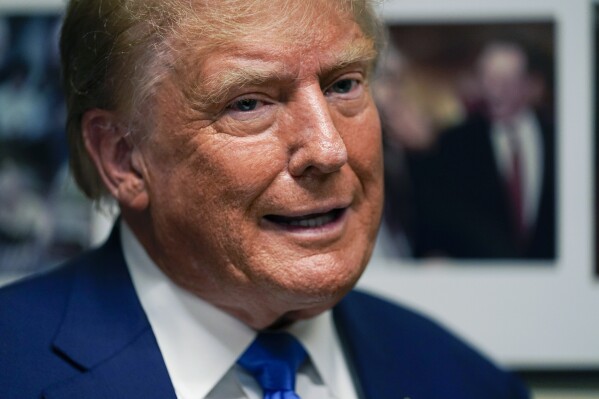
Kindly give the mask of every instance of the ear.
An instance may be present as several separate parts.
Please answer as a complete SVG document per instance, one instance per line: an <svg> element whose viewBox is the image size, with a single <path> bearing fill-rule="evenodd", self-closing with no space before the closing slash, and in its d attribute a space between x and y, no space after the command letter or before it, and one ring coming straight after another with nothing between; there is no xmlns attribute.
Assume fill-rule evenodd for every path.
<svg viewBox="0 0 599 399"><path fill-rule="evenodd" d="M132 210L142 211L149 206L149 197L146 184L142 173L143 159L138 149L128 135L128 131L123 124L119 123L119 118L115 112L98 109L87 110L82 119L82 132L86 148L108 190L117 201L121 207L126 207Z"/></svg>

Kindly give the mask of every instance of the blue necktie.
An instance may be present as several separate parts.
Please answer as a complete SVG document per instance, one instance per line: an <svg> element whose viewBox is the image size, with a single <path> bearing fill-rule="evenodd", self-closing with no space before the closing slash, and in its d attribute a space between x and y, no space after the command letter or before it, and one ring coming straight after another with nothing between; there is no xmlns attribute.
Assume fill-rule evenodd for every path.
<svg viewBox="0 0 599 399"><path fill-rule="evenodd" d="M297 370L306 358L306 353L300 342L289 333L260 333L239 359L238 363L254 376L264 391L264 399L299 399L298 395L294 392L296 375Z"/></svg>

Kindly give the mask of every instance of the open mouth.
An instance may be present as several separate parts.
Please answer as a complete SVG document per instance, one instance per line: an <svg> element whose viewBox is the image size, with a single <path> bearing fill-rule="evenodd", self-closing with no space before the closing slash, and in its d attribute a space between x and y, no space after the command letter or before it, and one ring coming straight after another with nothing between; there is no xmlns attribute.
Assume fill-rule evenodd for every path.
<svg viewBox="0 0 599 399"><path fill-rule="evenodd" d="M285 227L298 228L316 228L321 227L339 220L347 208L337 208L325 213L318 213L294 217L290 217L278 215L267 215L263 218L271 222Z"/></svg>

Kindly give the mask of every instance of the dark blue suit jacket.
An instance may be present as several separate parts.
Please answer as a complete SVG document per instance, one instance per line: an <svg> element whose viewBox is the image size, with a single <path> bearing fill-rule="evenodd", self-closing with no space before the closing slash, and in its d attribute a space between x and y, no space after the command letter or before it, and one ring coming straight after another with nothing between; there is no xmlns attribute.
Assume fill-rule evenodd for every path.
<svg viewBox="0 0 599 399"><path fill-rule="evenodd" d="M126 399L175 398L175 394L154 335L134 290L122 253L117 228L105 245L78 258L56 271L7 287L0 291L0 399L46 398L51 399ZM357 387L362 398L375 399L492 399L527 398L527 392L513 376L497 369L467 346L430 321L410 311L365 294L352 292L334 310L334 318Z"/></svg>

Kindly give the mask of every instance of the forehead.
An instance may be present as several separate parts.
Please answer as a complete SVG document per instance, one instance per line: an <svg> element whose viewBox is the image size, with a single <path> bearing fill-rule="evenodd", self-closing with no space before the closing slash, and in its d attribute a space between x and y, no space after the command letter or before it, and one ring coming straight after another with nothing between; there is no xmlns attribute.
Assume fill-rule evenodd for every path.
<svg viewBox="0 0 599 399"><path fill-rule="evenodd" d="M215 25L208 29L198 30L196 25L187 25L187 36L180 44L180 57L176 65L175 82L179 84L185 96L200 104L215 104L222 100L231 89L245 85L266 84L276 81L295 81L337 70L349 64L360 62L370 67L376 56L374 40L366 38L349 11L330 6L337 1L326 0L329 2L314 1L300 2L295 0L292 8L280 6L285 2L272 2L275 6L257 10L251 15L239 14L232 29L229 20L212 21Z"/></svg>
<svg viewBox="0 0 599 399"><path fill-rule="evenodd" d="M499 47L490 49L487 53L483 55L481 62L481 67L485 73L504 76L505 75L517 75L524 72L526 68L526 60L524 54L519 49L511 47Z"/></svg>
<svg viewBox="0 0 599 399"><path fill-rule="evenodd" d="M186 12L186 18L182 19L182 30L189 29L190 33L217 41L228 41L240 39L249 31L261 34L276 33L289 37L300 38L310 31L318 31L328 20L341 17L352 19L350 0L234 0L196 0ZM277 39L272 36L268 39Z"/></svg>
<svg viewBox="0 0 599 399"><path fill-rule="evenodd" d="M339 68L351 63L363 61L370 61L376 56L372 41L365 38L358 27L350 21L338 21L317 32L309 31L301 38L286 41L281 38L273 39L265 38L259 41L248 39L241 39L222 46L203 58L206 62L201 64L216 64L217 59L222 67L254 69L259 70L268 65L273 68L278 69L288 74L297 74L304 66L313 65L320 69L325 70L333 68Z"/></svg>
<svg viewBox="0 0 599 399"><path fill-rule="evenodd" d="M340 39L337 27L344 24L347 31L355 27L357 32L361 32L344 0L281 0L275 1L251 0L244 2L242 7L236 0L214 2L214 7L198 6L179 25L178 31L174 38L173 43L179 61L197 64L200 60L193 57L211 57L214 53L225 52L231 55L252 56L271 51L273 58L281 55L281 49L292 49L303 52L307 56L324 47L330 47L331 43Z"/></svg>

